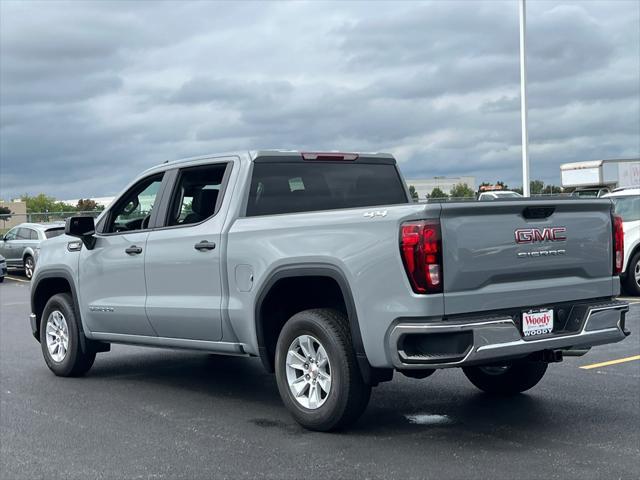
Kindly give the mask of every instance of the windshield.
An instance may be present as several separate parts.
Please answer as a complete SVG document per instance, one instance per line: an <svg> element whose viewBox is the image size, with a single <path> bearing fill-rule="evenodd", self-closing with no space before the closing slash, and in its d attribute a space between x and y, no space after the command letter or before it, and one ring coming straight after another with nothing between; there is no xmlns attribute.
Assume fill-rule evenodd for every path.
<svg viewBox="0 0 640 480"><path fill-rule="evenodd" d="M615 213L621 216L624 222L636 221L640 220L640 196L621 196L619 197L612 197L615 207Z"/></svg>

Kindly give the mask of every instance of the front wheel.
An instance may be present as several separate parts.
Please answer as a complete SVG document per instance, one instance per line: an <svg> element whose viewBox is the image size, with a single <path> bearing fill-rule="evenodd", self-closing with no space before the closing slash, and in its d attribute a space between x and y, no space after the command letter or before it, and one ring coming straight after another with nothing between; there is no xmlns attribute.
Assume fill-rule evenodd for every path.
<svg viewBox="0 0 640 480"><path fill-rule="evenodd" d="M40 329L40 342L44 358L47 365L55 375L66 377L84 375L91 367L95 361L96 351L87 347L87 351L83 351L80 342L82 333L79 327L79 320L76 316L71 296L67 294L56 294L49 299L43 311Z"/></svg>
<svg viewBox="0 0 640 480"><path fill-rule="evenodd" d="M488 393L500 395L512 395L526 391L535 386L543 377L547 369L547 363L521 360L498 365L470 367L463 368L463 372L473 385L482 390Z"/></svg>
<svg viewBox="0 0 640 480"><path fill-rule="evenodd" d="M326 431L339 429L357 420L365 409L370 397L371 387L365 384L359 369L346 316L338 311L327 309L313 309L300 312L290 318L281 331L277 342L275 360L276 379L281 398L298 423L311 430Z"/></svg>
<svg viewBox="0 0 640 480"><path fill-rule="evenodd" d="M30 281L33 276L33 275L35 267L35 262L34 258L30 255L26 255L23 262L25 275Z"/></svg>

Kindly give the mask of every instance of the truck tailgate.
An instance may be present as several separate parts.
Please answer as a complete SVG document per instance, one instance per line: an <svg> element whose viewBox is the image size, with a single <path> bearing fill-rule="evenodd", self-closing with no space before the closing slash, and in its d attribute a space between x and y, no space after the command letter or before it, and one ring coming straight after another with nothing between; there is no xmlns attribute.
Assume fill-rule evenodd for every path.
<svg viewBox="0 0 640 480"><path fill-rule="evenodd" d="M443 246L444 305L445 315L539 305L615 295L619 287L612 275L612 227L611 204L608 200L581 200L559 199L542 201L530 200L442 204L441 223Z"/></svg>

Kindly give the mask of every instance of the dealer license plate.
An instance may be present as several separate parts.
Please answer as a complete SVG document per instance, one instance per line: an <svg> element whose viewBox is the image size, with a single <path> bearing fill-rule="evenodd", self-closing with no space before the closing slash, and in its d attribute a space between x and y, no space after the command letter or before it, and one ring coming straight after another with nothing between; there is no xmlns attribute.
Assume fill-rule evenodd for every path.
<svg viewBox="0 0 640 480"><path fill-rule="evenodd" d="M546 309L542 310L523 312L522 317L522 329L524 337L530 337L552 333L554 322L553 309Z"/></svg>

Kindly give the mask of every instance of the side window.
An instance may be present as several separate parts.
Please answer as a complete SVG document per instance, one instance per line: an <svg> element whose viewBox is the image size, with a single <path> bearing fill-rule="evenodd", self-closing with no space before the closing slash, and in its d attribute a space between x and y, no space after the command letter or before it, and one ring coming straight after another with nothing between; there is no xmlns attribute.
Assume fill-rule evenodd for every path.
<svg viewBox="0 0 640 480"><path fill-rule="evenodd" d="M37 231L30 229L29 230L29 239L32 240L39 240L38 233Z"/></svg>
<svg viewBox="0 0 640 480"><path fill-rule="evenodd" d="M16 228L12 228L5 236L5 239L8 240L16 240L18 231L20 229Z"/></svg>
<svg viewBox="0 0 640 480"><path fill-rule="evenodd" d="M30 232L31 230L27 228L19 228L17 233L16 240L30 240Z"/></svg>
<svg viewBox="0 0 640 480"><path fill-rule="evenodd" d="M103 233L126 232L144 230L148 228L149 222L153 209L157 202L157 198L164 174L159 174L147 178L139 182L121 197L110 210L108 220L104 229Z"/></svg>
<svg viewBox="0 0 640 480"><path fill-rule="evenodd" d="M623 221L627 222L636 221L640 220L640 196L634 197L630 196L628 197L621 197L617 199L614 198L615 208L616 213L622 217Z"/></svg>
<svg viewBox="0 0 640 480"><path fill-rule="evenodd" d="M216 214L222 199L222 189L225 172L229 165L225 163L181 169L174 190L169 208L168 218L165 225L169 226L195 224L203 221Z"/></svg>

